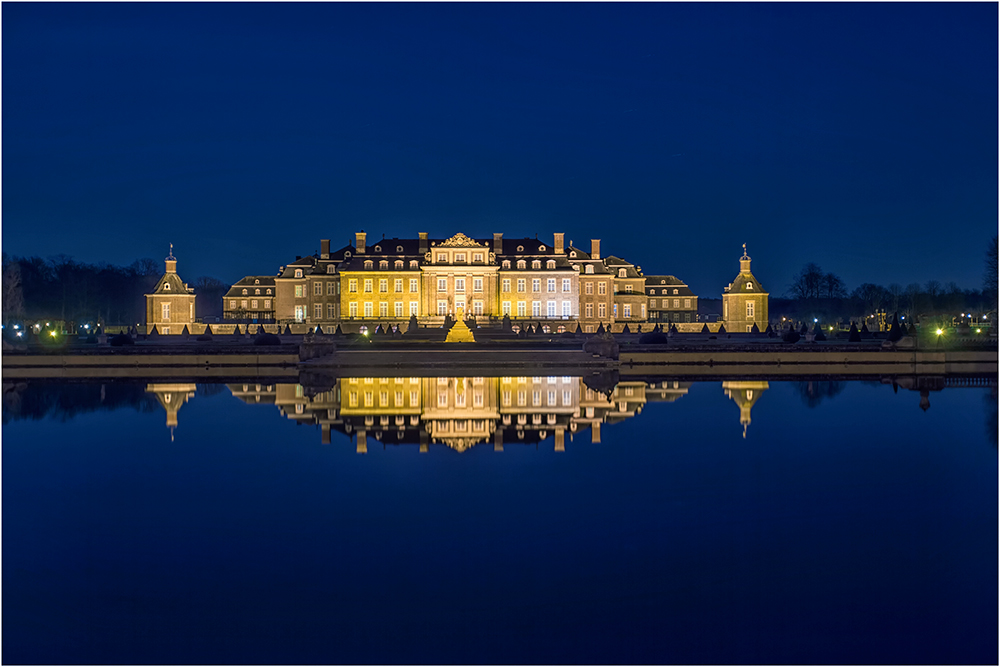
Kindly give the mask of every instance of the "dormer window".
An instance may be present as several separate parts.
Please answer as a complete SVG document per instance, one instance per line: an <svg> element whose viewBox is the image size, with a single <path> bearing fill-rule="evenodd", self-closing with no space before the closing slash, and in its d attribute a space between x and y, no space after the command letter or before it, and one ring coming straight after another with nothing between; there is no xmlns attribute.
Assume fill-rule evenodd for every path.
<svg viewBox="0 0 1000 667"><path fill-rule="evenodd" d="M256 289L255 290L255 295L260 295L260 289L258 288Z"/></svg>
<svg viewBox="0 0 1000 667"><path fill-rule="evenodd" d="M443 253L438 253L437 256L437 262L440 263L446 263L447 261L447 255Z"/></svg>
<svg viewBox="0 0 1000 667"><path fill-rule="evenodd" d="M585 268L585 274L592 274L594 273L594 269L593 265L588 264Z"/></svg>
<svg viewBox="0 0 1000 667"><path fill-rule="evenodd" d="M259 284L259 279L255 279L255 284Z"/></svg>
<svg viewBox="0 0 1000 667"><path fill-rule="evenodd" d="M526 261L524 260L519 260L517 263L517 269L522 270L526 268Z"/></svg>
<svg viewBox="0 0 1000 667"><path fill-rule="evenodd" d="M540 260L533 260L532 265L532 269L539 269L541 268L541 264Z"/></svg>
<svg viewBox="0 0 1000 667"><path fill-rule="evenodd" d="M484 261L484 257L482 253L477 253L473 254L473 262L476 263L481 263Z"/></svg>
<svg viewBox="0 0 1000 667"><path fill-rule="evenodd" d="M378 245L376 245L374 249L376 253L377 252L381 252L381 247Z"/></svg>
<svg viewBox="0 0 1000 667"><path fill-rule="evenodd" d="M679 291L678 289L673 289L673 294L676 295L680 292Z"/></svg>
<svg viewBox="0 0 1000 667"><path fill-rule="evenodd" d="M511 264L509 260L503 260L502 264L502 268L505 269L509 269L511 268Z"/></svg>
<svg viewBox="0 0 1000 667"><path fill-rule="evenodd" d="M294 278L299 278L303 277L303 271L300 269L296 269L294 273Z"/></svg>
<svg viewBox="0 0 1000 667"><path fill-rule="evenodd" d="M169 291L170 290L170 286L169 283L164 283L163 288L165 291ZM245 294L245 289L244 292Z"/></svg>
<svg viewBox="0 0 1000 667"><path fill-rule="evenodd" d="M556 267L556 262L553 260L548 260L547 263L547 269L555 269Z"/></svg>
<svg viewBox="0 0 1000 667"><path fill-rule="evenodd" d="M410 263L410 269L415 270L418 268L418 261L416 260L411 260Z"/></svg>
<svg viewBox="0 0 1000 667"><path fill-rule="evenodd" d="M397 270L402 270L404 265L403 261L401 260L396 260L394 263L394 268Z"/></svg>
<svg viewBox="0 0 1000 667"><path fill-rule="evenodd" d="M345 251L344 255L345 259L351 257L351 252L349 251Z"/></svg>
<svg viewBox="0 0 1000 667"><path fill-rule="evenodd" d="M243 289L242 291L242 295L244 295L244 296L248 294L248 290L247 289Z"/></svg>
<svg viewBox="0 0 1000 667"><path fill-rule="evenodd" d="M458 263L465 263L466 259L466 257L465 253L456 253L455 258L455 262Z"/></svg>
<svg viewBox="0 0 1000 667"><path fill-rule="evenodd" d="M517 246L517 252L523 252L524 248L522 245L518 245L520 246Z"/></svg>
<svg viewBox="0 0 1000 667"><path fill-rule="evenodd" d="M331 274L335 273L335 266L331 264L327 266L327 274Z"/></svg>
<svg viewBox="0 0 1000 667"><path fill-rule="evenodd" d="M576 252L575 251L571 251L570 253L570 257L573 258L577 257L576 256Z"/></svg>
<svg viewBox="0 0 1000 667"><path fill-rule="evenodd" d="M664 295L668 294L668 290L663 288L662 293Z"/></svg>
<svg viewBox="0 0 1000 667"><path fill-rule="evenodd" d="M746 284L746 288L749 290L753 290L753 286L752 282L748 281Z"/></svg>
<svg viewBox="0 0 1000 667"><path fill-rule="evenodd" d="M380 262L380 270L387 270L388 268L388 262L387 260L383 260L381 261Z"/></svg>
<svg viewBox="0 0 1000 667"><path fill-rule="evenodd" d="M624 268L620 268L618 274L620 278L626 278L627 276L627 270Z"/></svg>
<svg viewBox="0 0 1000 667"><path fill-rule="evenodd" d="M373 261L371 260L366 260L364 263L364 269L369 270L373 269Z"/></svg>
<svg viewBox="0 0 1000 667"><path fill-rule="evenodd" d="M271 294L271 289L269 288L266 289L266 294L269 295Z"/></svg>
<svg viewBox="0 0 1000 667"><path fill-rule="evenodd" d="M403 247L401 246L397 246L396 248L396 252L399 253L403 253Z"/></svg>
<svg viewBox="0 0 1000 667"><path fill-rule="evenodd" d="M661 279L661 284L666 284L666 283L665 279Z"/></svg>
<svg viewBox="0 0 1000 667"><path fill-rule="evenodd" d="M539 246L539 252L546 252L546 248L544 245L540 245L542 246Z"/></svg>

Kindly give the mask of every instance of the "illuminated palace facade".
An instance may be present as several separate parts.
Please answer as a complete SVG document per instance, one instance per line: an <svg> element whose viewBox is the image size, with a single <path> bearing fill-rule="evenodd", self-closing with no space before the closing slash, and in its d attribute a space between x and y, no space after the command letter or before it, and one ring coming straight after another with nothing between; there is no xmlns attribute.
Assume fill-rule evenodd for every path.
<svg viewBox="0 0 1000 667"><path fill-rule="evenodd" d="M639 415L649 402L674 402L688 394L691 382L672 380L628 380L607 388L592 389L581 377L363 377L338 379L325 391L309 392L301 384L229 384L232 394L248 404L275 405L284 416L299 423L320 427L322 444L330 444L333 430L350 437L359 453L367 453L369 446L418 446L423 453L432 445L442 445L461 452L481 443L502 452L505 444L535 444L551 437L557 452L577 437L585 437L588 430L590 442L600 443L602 425L610 425ZM746 435L752 406L768 388L768 382L724 382L722 391L740 406L740 425Z"/></svg>
<svg viewBox="0 0 1000 667"><path fill-rule="evenodd" d="M601 325L619 332L628 324L632 331L649 320L646 280L639 267L621 258L601 255L600 240L592 240L588 251L566 243L563 232L554 234L551 242L534 238L505 238L501 232L480 240L458 233L446 239L431 239L426 232L410 239L384 238L371 242L364 231L355 234L355 243L332 251L328 240L322 240L320 254L300 258L280 268L277 276L246 276L224 297L223 310L230 319L259 313L262 322L301 323L331 331L339 324L345 333L368 331L379 325L405 328L413 316L421 326L440 327L448 317L455 319L459 314L481 326L496 325L508 317L514 328L530 323L552 333L581 330L593 334ZM273 287L273 301L263 292Z"/></svg>

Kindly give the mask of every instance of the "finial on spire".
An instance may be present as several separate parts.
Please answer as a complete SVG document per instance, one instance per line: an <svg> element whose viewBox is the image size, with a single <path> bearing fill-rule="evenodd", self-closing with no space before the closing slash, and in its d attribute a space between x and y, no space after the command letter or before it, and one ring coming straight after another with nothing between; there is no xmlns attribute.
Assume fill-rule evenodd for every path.
<svg viewBox="0 0 1000 667"><path fill-rule="evenodd" d="M748 255L747 254L746 243L743 243L743 255L741 258L742 261L746 261L750 259Z"/></svg>
<svg viewBox="0 0 1000 667"><path fill-rule="evenodd" d="M167 260L175 260L175 258L173 255L173 245L171 242L169 245L170 247L170 251Z"/></svg>

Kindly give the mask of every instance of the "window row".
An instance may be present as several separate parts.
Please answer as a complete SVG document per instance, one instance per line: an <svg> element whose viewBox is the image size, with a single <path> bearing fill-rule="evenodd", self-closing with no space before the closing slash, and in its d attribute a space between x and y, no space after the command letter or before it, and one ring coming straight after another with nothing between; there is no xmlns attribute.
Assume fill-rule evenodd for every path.
<svg viewBox="0 0 1000 667"><path fill-rule="evenodd" d="M256 299L251 299L248 306L248 300L239 300L239 307L244 310L249 308L252 310L257 310L259 306L260 301ZM271 308L271 299L263 299L263 309L268 310ZM229 309L234 311L237 307L237 300L230 299L229 304Z"/></svg>

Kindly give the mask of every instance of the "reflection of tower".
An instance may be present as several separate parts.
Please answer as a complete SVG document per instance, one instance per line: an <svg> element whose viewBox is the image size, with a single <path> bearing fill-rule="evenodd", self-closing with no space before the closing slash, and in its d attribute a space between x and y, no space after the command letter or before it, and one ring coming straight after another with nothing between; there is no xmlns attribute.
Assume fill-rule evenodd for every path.
<svg viewBox="0 0 1000 667"><path fill-rule="evenodd" d="M751 421L751 409L762 393L769 388L768 381L723 381L722 386L727 397L731 398L740 407L740 423L743 427L743 437L746 438L747 428Z"/></svg>
<svg viewBox="0 0 1000 667"><path fill-rule="evenodd" d="M182 405L195 395L196 385L192 383L166 383L162 384L148 384L145 391L154 394L167 413L166 425L170 428L172 442L174 439L174 429L178 424L177 414Z"/></svg>

